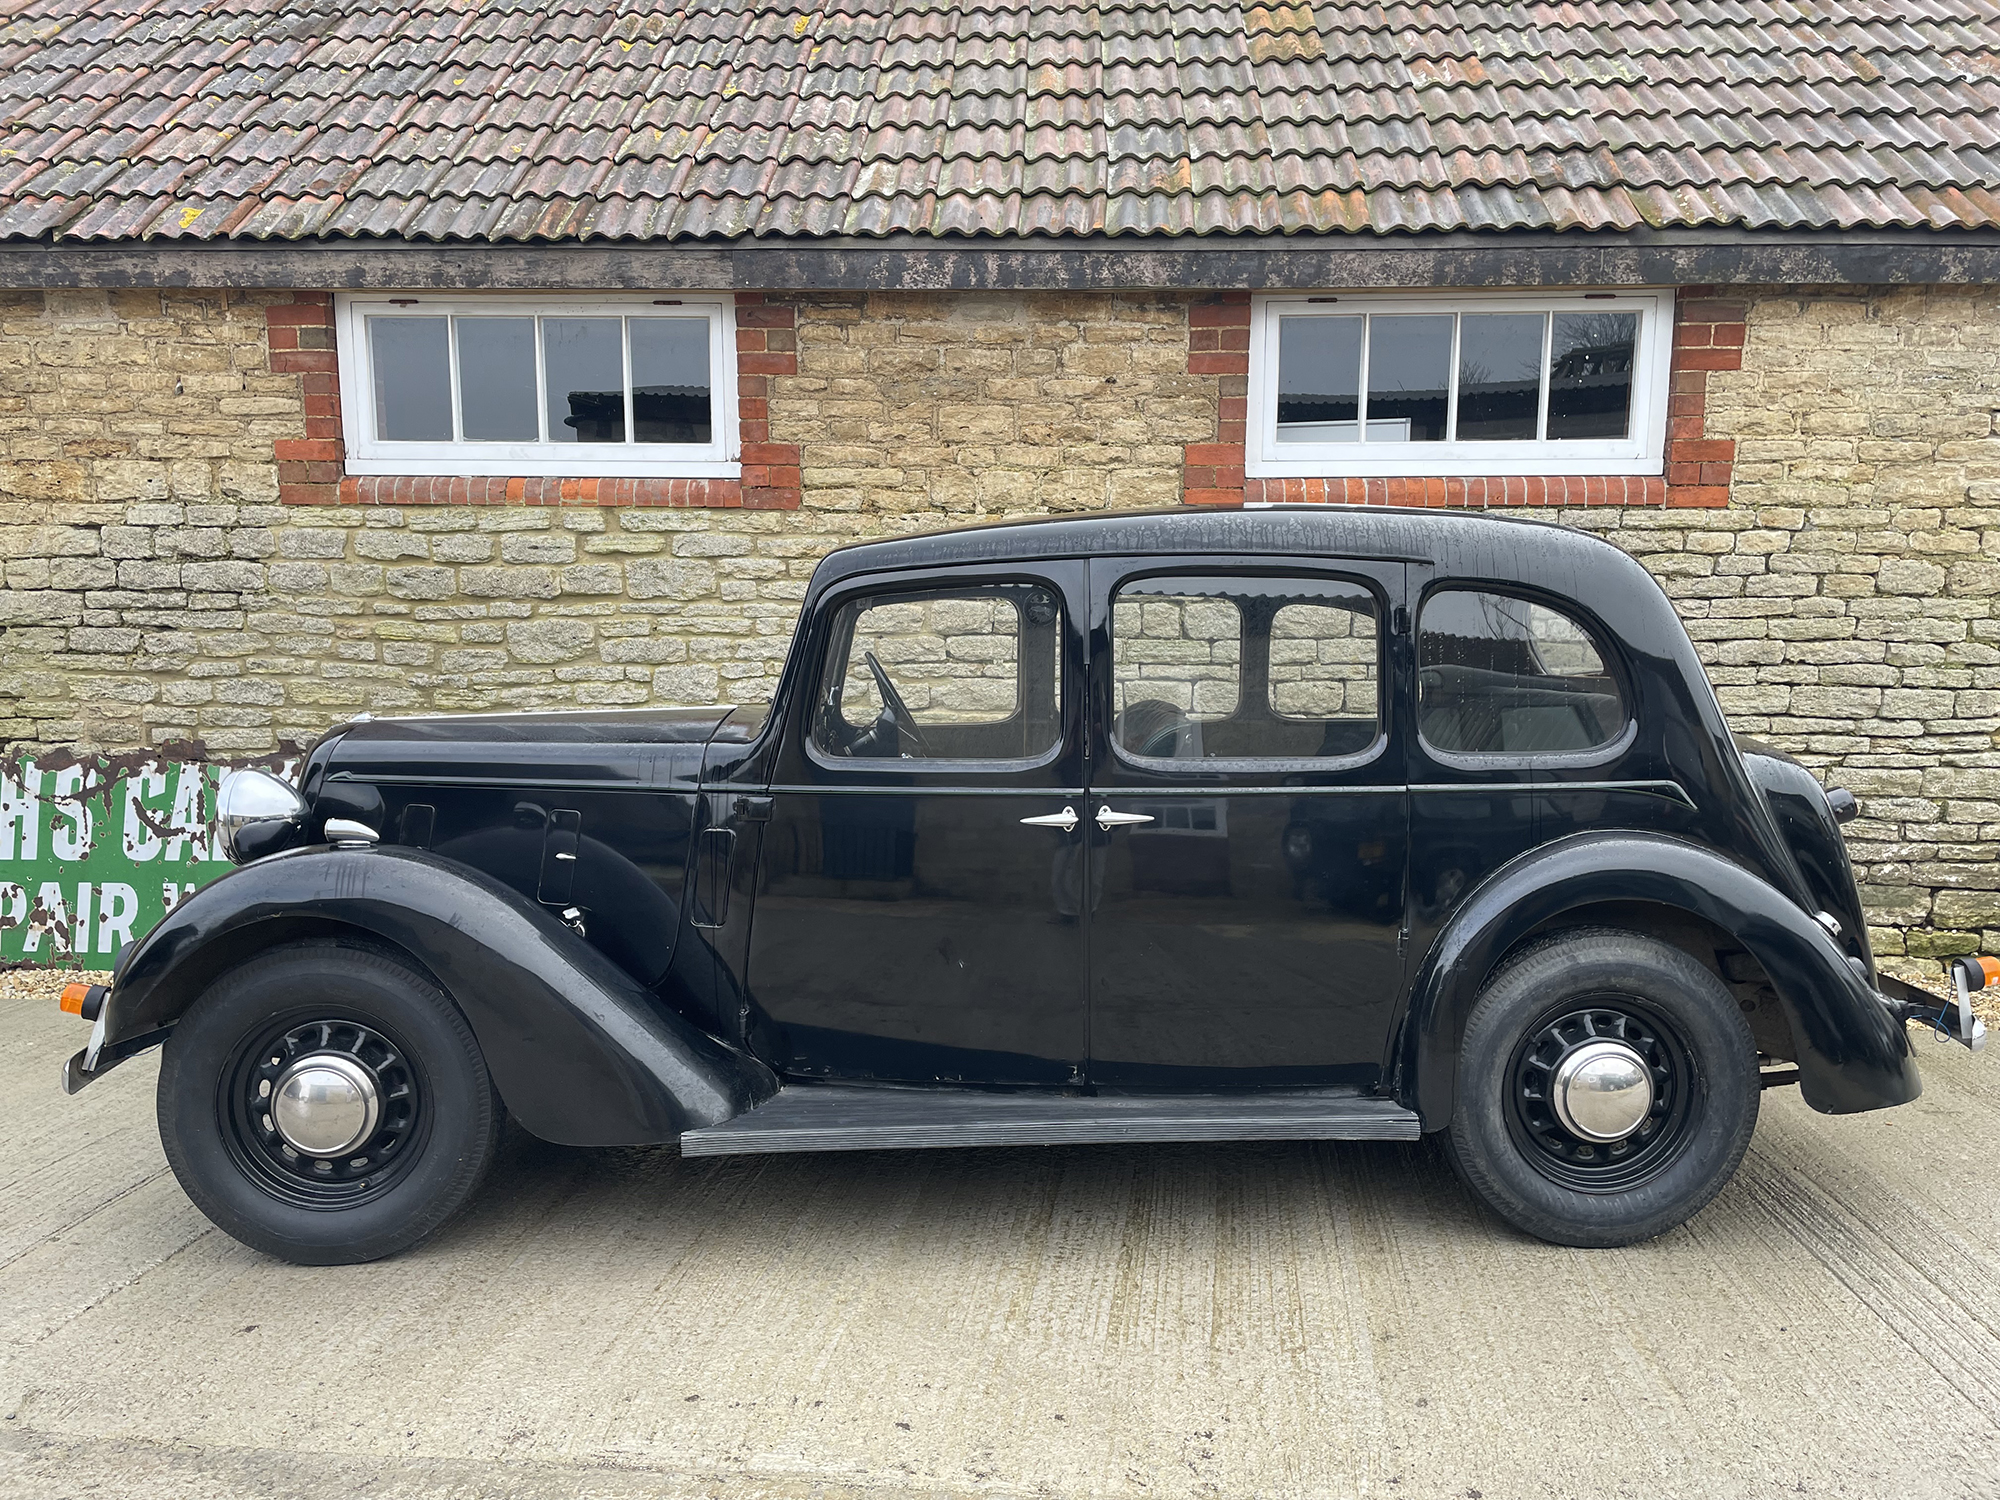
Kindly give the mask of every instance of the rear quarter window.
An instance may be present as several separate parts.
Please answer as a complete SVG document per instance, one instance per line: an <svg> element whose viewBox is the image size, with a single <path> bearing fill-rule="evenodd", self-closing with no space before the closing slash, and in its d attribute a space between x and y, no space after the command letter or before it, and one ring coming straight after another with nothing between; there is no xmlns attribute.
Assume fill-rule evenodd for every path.
<svg viewBox="0 0 2000 1500"><path fill-rule="evenodd" d="M1602 647L1591 631L1570 615L1542 602L1484 590L1442 589L1425 600L1419 624L1419 733L1430 749L1457 754L1533 757L1585 752L1611 744L1623 733L1630 715Z"/></svg>

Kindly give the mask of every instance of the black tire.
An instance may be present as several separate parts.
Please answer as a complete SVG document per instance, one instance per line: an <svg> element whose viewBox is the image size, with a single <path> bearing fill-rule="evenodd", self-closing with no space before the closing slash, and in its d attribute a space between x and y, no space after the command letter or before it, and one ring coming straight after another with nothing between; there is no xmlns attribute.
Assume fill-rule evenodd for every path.
<svg viewBox="0 0 2000 1500"><path fill-rule="evenodd" d="M1738 1006L1725 986L1697 960L1664 942L1629 931L1592 928L1562 935L1517 954L1489 979L1469 1016L1461 1042L1457 1100L1446 1138L1447 1154L1461 1179L1481 1201L1509 1223L1545 1241L1576 1247L1616 1247L1651 1238L1686 1221L1714 1198L1738 1167L1756 1124L1760 1087L1754 1042ZM1644 1057L1652 1075L1652 1110L1636 1133L1609 1145L1570 1132L1537 1089L1572 1047L1599 1037L1623 1041Z"/></svg>
<svg viewBox="0 0 2000 1500"><path fill-rule="evenodd" d="M221 976L184 1014L166 1044L158 1088L158 1120L168 1162L189 1197L214 1224L247 1245L284 1260L313 1265L360 1263L393 1254L435 1232L467 1203L490 1167L506 1116L475 1040L456 1004L405 961L369 948L315 941L274 949ZM370 1135L337 1161L321 1162L288 1149L258 1102L280 1059L330 1051L353 1057L369 1068L381 1097L380 1118Z"/></svg>

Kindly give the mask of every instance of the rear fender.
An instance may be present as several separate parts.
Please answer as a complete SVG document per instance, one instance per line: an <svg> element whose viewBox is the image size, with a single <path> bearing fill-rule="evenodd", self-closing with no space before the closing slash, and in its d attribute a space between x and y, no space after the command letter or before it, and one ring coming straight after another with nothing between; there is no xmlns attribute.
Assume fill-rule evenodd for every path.
<svg viewBox="0 0 2000 1500"><path fill-rule="evenodd" d="M776 1092L771 1072L689 1024L544 909L477 870L426 852L386 845L367 849L301 848L235 870L187 898L127 955L104 1005L99 1071L143 1039L162 1035L221 973L272 946L304 936L348 934L369 937L402 949L425 967L465 1014L507 1108L536 1136L565 1145L616 1145L671 1142L684 1130L720 1123Z"/></svg>
<svg viewBox="0 0 2000 1500"><path fill-rule="evenodd" d="M1906 1030L1823 928L1778 889L1740 866L1697 846L1657 835L1582 834L1550 844L1498 870L1461 906L1426 958L1413 986L1399 1061L1400 1091L1432 1130L1448 1124L1455 1102L1459 1040L1482 984L1509 949L1536 928L1567 911L1614 901L1643 902L1688 912L1731 934L1765 969L1792 1026L1803 1097L1815 1110L1847 1114L1909 1102L1922 1090Z"/></svg>

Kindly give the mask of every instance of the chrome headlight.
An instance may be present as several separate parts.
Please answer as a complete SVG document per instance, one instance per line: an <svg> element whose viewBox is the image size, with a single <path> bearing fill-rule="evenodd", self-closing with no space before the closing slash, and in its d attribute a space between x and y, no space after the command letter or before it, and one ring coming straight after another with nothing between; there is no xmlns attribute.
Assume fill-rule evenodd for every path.
<svg viewBox="0 0 2000 1500"><path fill-rule="evenodd" d="M306 805L298 790L278 776L263 769L240 769L226 774L220 785L217 802L217 837L226 856L238 864L281 846L284 839L253 835L246 841L244 835L252 829L267 829L270 836L301 827Z"/></svg>

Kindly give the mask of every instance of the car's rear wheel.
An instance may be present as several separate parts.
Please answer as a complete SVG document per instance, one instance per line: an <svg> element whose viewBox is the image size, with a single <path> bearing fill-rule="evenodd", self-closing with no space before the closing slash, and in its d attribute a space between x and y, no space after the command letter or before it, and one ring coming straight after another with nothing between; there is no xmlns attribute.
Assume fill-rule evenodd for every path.
<svg viewBox="0 0 2000 1500"><path fill-rule="evenodd" d="M1582 1247L1617 1246L1653 1237L1685 1221L1713 1199L1735 1171L1754 1131L1760 1087L1751 1033L1727 988L1697 960L1664 942L1625 930L1597 929L1567 933L1521 952L1492 975L1470 1013L1462 1039L1456 1107L1445 1137L1449 1155L1463 1182L1502 1218L1540 1239Z"/></svg>
<svg viewBox="0 0 2000 1500"><path fill-rule="evenodd" d="M166 1044L158 1092L159 1122L167 1159L191 1200L219 1227L255 1249L301 1264L336 1264L373 1260L405 1248L438 1229L469 1200L491 1163L505 1116L472 1033L458 1009L427 977L391 954L331 941L276 948L223 975L188 1009Z"/></svg>

